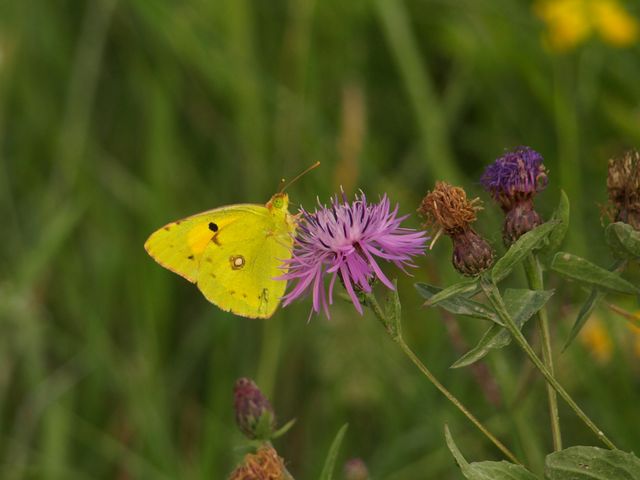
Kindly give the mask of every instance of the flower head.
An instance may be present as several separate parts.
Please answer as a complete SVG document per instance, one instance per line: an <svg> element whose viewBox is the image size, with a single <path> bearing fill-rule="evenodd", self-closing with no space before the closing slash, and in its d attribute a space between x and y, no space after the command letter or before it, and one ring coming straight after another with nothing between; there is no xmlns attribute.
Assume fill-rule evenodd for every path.
<svg viewBox="0 0 640 480"><path fill-rule="evenodd" d="M630 224L635 230L640 230L640 152L633 150L625 152L620 158L609 159L607 186L609 199L613 210L613 214L615 221L621 221Z"/></svg>
<svg viewBox="0 0 640 480"><path fill-rule="evenodd" d="M383 272L378 263L380 259L393 263L401 268L412 265L412 257L423 253L427 239L425 232L400 227L406 216L397 217L398 205L391 211L389 198L385 194L378 203L368 203L363 192L350 203L342 191L342 200L335 196L328 207L319 203L318 207L312 214L301 208L302 220L299 226L292 258L285 261L283 267L289 271L279 278L297 282L283 298L285 306L310 290L313 294L313 311L318 312L322 309L329 318L328 306L332 304L334 284L337 278L341 281L359 313L363 313L357 291L370 292L372 282L377 279L390 289L394 289L394 285ZM325 288L325 276L330 278L328 288Z"/></svg>
<svg viewBox="0 0 640 480"><path fill-rule="evenodd" d="M493 251L487 241L475 232L471 225L476 219L476 213L481 207L478 199L469 200L464 189L440 181L436 183L435 188L426 195L422 201L418 211L427 220L427 226L431 226L444 231L451 239L454 246L452 260L454 267L462 274L468 276L476 276L493 265L494 256Z"/></svg>
<svg viewBox="0 0 640 480"><path fill-rule="evenodd" d="M507 152L486 168L481 178L481 183L494 199L500 203L503 209L508 210L515 203L533 198L536 193L546 188L547 182L546 170L543 164L543 157L537 152L529 147L521 146Z"/></svg>
<svg viewBox="0 0 640 480"><path fill-rule="evenodd" d="M568 51L585 42L593 33L597 33L605 42L615 47L623 47L631 45L636 41L640 32L640 26L636 18L629 14L617 0L538 0L534 6L535 13L543 20L547 27L545 42L550 49L559 52Z"/></svg>
<svg viewBox="0 0 640 480"><path fill-rule="evenodd" d="M482 185L501 206L506 215L503 231L503 238L506 245L510 245L522 235L542 223L542 219L533 206L533 199L536 194L546 188L547 182L547 173L543 163L543 158L539 153L529 147L522 146L506 153L486 168L481 178Z"/></svg>
<svg viewBox="0 0 640 480"><path fill-rule="evenodd" d="M242 432L250 439L268 439L275 430L275 417L273 409L267 398L263 394L258 387L251 379L245 378L241 378L236 381L234 388L234 405L237 425Z"/></svg>
<svg viewBox="0 0 640 480"><path fill-rule="evenodd" d="M246 454L243 460L243 463L234 470L229 477L229 480L283 480L290 479L283 462L274 448L267 444L260 447L255 454Z"/></svg>

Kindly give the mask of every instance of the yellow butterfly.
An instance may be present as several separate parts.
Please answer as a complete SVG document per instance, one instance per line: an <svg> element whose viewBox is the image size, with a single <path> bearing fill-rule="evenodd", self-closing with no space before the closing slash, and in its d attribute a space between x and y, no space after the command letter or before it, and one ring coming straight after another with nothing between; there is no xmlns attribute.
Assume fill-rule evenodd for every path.
<svg viewBox="0 0 640 480"><path fill-rule="evenodd" d="M206 211L166 225L155 232L147 240L144 246L149 255L162 266L180 275L196 285L208 300L223 310L249 318L269 318L275 312L286 289L286 281L274 279L287 272L282 269L283 261L291 258L297 219L288 212L289 198L284 190L302 176L320 164L316 162L285 185L265 205L253 204L237 204Z"/></svg>
<svg viewBox="0 0 640 480"><path fill-rule="evenodd" d="M182 276L196 285L208 300L223 310L248 318L267 318L273 315L286 288L286 281L273 279L285 273L281 268L282 260L291 258L295 228L294 218L288 211L288 194L280 192L275 194L265 205L251 204L241 204L226 206L204 212L170 223L156 231L149 237L144 246L149 255L162 266Z"/></svg>

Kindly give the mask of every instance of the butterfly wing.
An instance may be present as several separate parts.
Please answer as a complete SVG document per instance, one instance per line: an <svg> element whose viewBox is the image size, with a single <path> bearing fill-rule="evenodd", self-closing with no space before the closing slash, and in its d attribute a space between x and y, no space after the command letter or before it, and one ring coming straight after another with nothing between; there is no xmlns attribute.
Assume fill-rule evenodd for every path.
<svg viewBox="0 0 640 480"><path fill-rule="evenodd" d="M253 318L268 318L273 315L286 289L286 281L273 279L283 274L282 260L291 258L293 243L293 225L282 217L275 217L263 206L253 217L245 216L220 231L216 242L212 242L207 246L202 255L197 283L199 288L207 299L222 309L243 316Z"/></svg>
<svg viewBox="0 0 640 480"><path fill-rule="evenodd" d="M265 208L258 205L248 204L243 204L219 208L200 213L168 224L154 232L147 240L144 246L149 255L162 266L182 276L191 282L196 283L202 253L218 232L245 215L255 215L255 208Z"/></svg>
<svg viewBox="0 0 640 480"><path fill-rule="evenodd" d="M275 216L264 205L242 204L210 210L167 225L153 233L145 244L145 249L159 264L196 284L207 299L225 311L251 318L268 318L274 313L286 288L286 281L272 279L283 273L280 267L282 260L290 258L293 244L293 224L287 217Z"/></svg>

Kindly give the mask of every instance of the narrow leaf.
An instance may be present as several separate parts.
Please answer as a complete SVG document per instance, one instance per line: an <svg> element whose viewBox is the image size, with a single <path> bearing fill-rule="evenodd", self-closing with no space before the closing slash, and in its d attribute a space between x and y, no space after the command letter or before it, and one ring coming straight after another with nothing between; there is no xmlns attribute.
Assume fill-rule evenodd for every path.
<svg viewBox="0 0 640 480"><path fill-rule="evenodd" d="M479 287L478 280L476 279L470 279L452 285L433 295L425 304L425 306L433 306L447 299L463 295L468 295L477 291Z"/></svg>
<svg viewBox="0 0 640 480"><path fill-rule="evenodd" d="M336 462L337 457L339 450L349 424L344 424L340 429L336 435L331 445L327 456L321 473L318 480L332 480Z"/></svg>
<svg viewBox="0 0 640 480"><path fill-rule="evenodd" d="M447 426L445 424L445 437L447 445L466 479L471 480L540 480L539 477L528 471L522 466L504 461L498 462L489 461L468 463L456 445Z"/></svg>
<svg viewBox="0 0 640 480"><path fill-rule="evenodd" d="M546 244L541 248L539 253L543 256L548 259L555 254L560 247L568 230L570 214L570 206L568 198L564 190L561 190L559 204L552 216L550 220L559 222L557 224L549 234Z"/></svg>
<svg viewBox="0 0 640 480"><path fill-rule="evenodd" d="M634 259L640 257L640 233L628 224L621 222L609 224L605 230L605 237L613 255L617 258Z"/></svg>
<svg viewBox="0 0 640 480"><path fill-rule="evenodd" d="M502 324L497 315L491 308L481 303L469 299L462 295L457 295L441 301L436 305L454 314L463 315L491 321L500 325ZM415 288L422 297L429 300L444 289L425 283L420 282L415 284Z"/></svg>
<svg viewBox="0 0 640 480"><path fill-rule="evenodd" d="M545 463L545 476L549 480L640 480L640 460L633 454L617 450L608 450L595 447L577 446L547 455Z"/></svg>
<svg viewBox="0 0 640 480"><path fill-rule="evenodd" d="M543 307L553 294L553 291L542 291L522 289L507 289L504 296L505 305L509 313L520 330L526 322L539 310ZM464 355L453 364L450 368L460 368L476 362L488 354L491 350L503 348L511 343L511 334L506 328L494 326L488 329L475 347Z"/></svg>
<svg viewBox="0 0 640 480"><path fill-rule="evenodd" d="M565 252L558 252L554 257L551 265L551 269L566 277L587 285L596 287L611 291L629 294L635 294L639 293L638 288L622 278L617 274L596 265L581 257Z"/></svg>
<svg viewBox="0 0 640 480"><path fill-rule="evenodd" d="M499 259L494 266L491 272L492 280L496 284L509 275L513 268L523 260L526 256L539 247L541 243L559 223L556 219L545 223L537 227L523 235L515 242L511 246L507 251L504 256Z"/></svg>
<svg viewBox="0 0 640 480"><path fill-rule="evenodd" d="M581 308L578 314L563 348L562 351L566 350L579 334L594 309L600 301L607 293L594 287L591 291L589 296Z"/></svg>

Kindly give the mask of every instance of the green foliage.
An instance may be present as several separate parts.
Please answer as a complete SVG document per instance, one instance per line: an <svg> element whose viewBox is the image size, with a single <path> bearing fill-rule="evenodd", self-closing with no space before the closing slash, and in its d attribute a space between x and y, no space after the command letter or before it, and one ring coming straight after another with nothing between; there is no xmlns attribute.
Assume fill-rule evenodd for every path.
<svg viewBox="0 0 640 480"><path fill-rule="evenodd" d="M456 445L447 426L445 426L445 437L447 445L466 479L471 480L541 480L537 476L526 470L523 466L503 461L499 462L489 461L468 463Z"/></svg>
<svg viewBox="0 0 640 480"><path fill-rule="evenodd" d="M334 471L341 444L348 428L348 424L344 424L337 433L329 449L321 473L317 480L332 480L334 477Z"/></svg>
<svg viewBox="0 0 640 480"><path fill-rule="evenodd" d="M637 294L640 290L634 285L622 278L618 274L602 268L579 256L564 252L558 252L554 257L551 265L551 269L560 274L568 278L579 282L584 285L600 288L608 291L626 294Z"/></svg>
<svg viewBox="0 0 640 480"><path fill-rule="evenodd" d="M640 258L640 232L636 231L628 224L621 222L617 222L609 224L605 230L605 238L614 256L618 258L627 259L636 259Z"/></svg>
<svg viewBox="0 0 640 480"><path fill-rule="evenodd" d="M551 231L545 244L540 249L538 253L541 257L550 258L559 250L568 231L570 219L570 202L564 190L560 190L560 201L550 220L552 222L558 222L557 226Z"/></svg>
<svg viewBox="0 0 640 480"><path fill-rule="evenodd" d="M428 306L438 306L454 314L472 317L490 321L500 325L502 325L496 314L488 307L483 304L470 299L466 297L470 290L464 285L461 289L448 287L447 289L443 289L423 282L419 282L414 285L420 295L428 301L424 303ZM439 301L437 295L446 290L445 294L441 295ZM461 284L454 284L454 287ZM436 298L436 303L432 300Z"/></svg>
<svg viewBox="0 0 640 480"><path fill-rule="evenodd" d="M517 326L521 329L528 320L539 310L543 307L553 294L553 291L539 291L515 289L506 289L504 296L505 307ZM491 350L500 349L510 344L512 339L510 332L504 327L493 325L484 334L476 346L456 361L451 368L458 368L470 365L478 361L488 354Z"/></svg>
<svg viewBox="0 0 640 480"><path fill-rule="evenodd" d="M551 220L535 228L521 236L518 240L511 245L505 254L495 264L491 271L491 276L493 283L497 284L509 275L513 269L523 261L527 255L531 254L535 250L540 247L543 241L557 228L563 228L563 223L557 220Z"/></svg>
<svg viewBox="0 0 640 480"><path fill-rule="evenodd" d="M617 450L607 450L595 447L576 446L548 455L546 459L545 470L545 479L550 480L601 480L605 479L628 480L640 480L640 460L635 455Z"/></svg>

